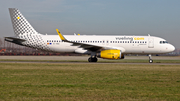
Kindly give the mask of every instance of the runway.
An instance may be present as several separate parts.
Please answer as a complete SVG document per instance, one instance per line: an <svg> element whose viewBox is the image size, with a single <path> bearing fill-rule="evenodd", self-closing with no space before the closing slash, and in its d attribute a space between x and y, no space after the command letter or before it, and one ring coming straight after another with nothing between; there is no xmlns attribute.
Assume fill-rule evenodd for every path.
<svg viewBox="0 0 180 101"><path fill-rule="evenodd" d="M0 56L0 60L4 59L5 61L5 59L10 60L86 60L91 56ZM155 60L180 60L180 56L152 56L152 59ZM146 59L148 60L150 58L147 56L125 56L125 59L136 59L134 60L139 59L143 59L141 60ZM104 59L98 58L98 60L106 60Z"/></svg>
<svg viewBox="0 0 180 101"><path fill-rule="evenodd" d="M84 62L56 62L48 61L44 62L40 61L42 62L36 61L38 62L32 61L0 61L0 63L34 63L49 64L89 64L87 65L92 64L112 64L127 65L180 65L180 63L118 63L116 62L117 63L111 62L98 62L94 63Z"/></svg>
<svg viewBox="0 0 180 101"><path fill-rule="evenodd" d="M42 63L59 64L112 64L127 65L125 64L130 65L180 65L180 63L147 63L149 62L145 63L137 62L138 63L134 62L132 63L130 62L124 63L120 60L110 60L102 59L98 59L99 61L95 63L89 63L87 60L89 56L0 56L0 63ZM158 56L159 57L155 56L152 58L155 60L180 60L180 57L176 56L177 57ZM126 56L127 61L130 60L147 60L148 62L148 57L146 56Z"/></svg>

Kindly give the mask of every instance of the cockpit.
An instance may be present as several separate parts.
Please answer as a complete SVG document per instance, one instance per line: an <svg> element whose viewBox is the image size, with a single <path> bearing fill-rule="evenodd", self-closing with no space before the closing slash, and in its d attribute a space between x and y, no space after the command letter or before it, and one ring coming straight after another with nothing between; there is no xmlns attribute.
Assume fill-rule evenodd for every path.
<svg viewBox="0 0 180 101"><path fill-rule="evenodd" d="M165 41L160 41L160 44L167 44L169 42Z"/></svg>

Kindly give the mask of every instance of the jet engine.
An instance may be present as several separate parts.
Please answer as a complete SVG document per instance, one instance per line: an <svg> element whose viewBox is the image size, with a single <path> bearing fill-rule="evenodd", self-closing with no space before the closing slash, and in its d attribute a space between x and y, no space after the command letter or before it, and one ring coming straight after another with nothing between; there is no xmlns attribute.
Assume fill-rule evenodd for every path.
<svg viewBox="0 0 180 101"><path fill-rule="evenodd" d="M124 56L121 52L121 50L111 49L113 50L106 50L100 51L97 55L97 57L107 59L124 59Z"/></svg>

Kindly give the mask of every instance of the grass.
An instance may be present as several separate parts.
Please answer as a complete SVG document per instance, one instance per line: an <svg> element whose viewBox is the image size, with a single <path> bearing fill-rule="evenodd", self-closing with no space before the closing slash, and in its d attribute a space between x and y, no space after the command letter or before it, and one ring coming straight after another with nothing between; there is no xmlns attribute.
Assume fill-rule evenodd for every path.
<svg viewBox="0 0 180 101"><path fill-rule="evenodd" d="M160 100L164 101L173 100L180 100L180 65L147 65L113 64L77 64L59 63L54 64L50 63L0 63L0 100L47 100L109 100Z"/></svg>

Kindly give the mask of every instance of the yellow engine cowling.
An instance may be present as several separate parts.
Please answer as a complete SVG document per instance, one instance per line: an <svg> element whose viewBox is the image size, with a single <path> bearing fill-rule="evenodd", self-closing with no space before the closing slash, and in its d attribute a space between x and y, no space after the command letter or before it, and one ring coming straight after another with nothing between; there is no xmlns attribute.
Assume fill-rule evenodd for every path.
<svg viewBox="0 0 180 101"><path fill-rule="evenodd" d="M124 59L124 55L122 54L120 50L116 50L114 49L112 50L105 50L101 51L98 55L97 53L97 57L103 58L106 59Z"/></svg>

